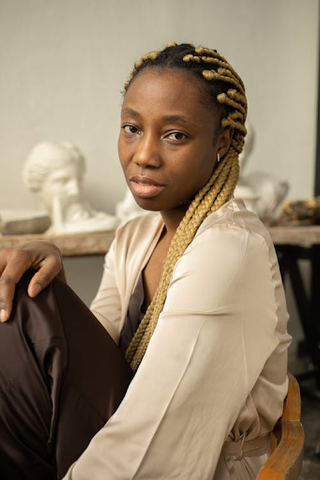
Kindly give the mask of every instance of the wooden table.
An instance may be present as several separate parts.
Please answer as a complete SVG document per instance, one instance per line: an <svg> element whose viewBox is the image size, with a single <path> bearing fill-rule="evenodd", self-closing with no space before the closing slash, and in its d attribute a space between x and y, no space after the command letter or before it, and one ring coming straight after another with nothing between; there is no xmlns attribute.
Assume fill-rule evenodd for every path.
<svg viewBox="0 0 320 480"><path fill-rule="evenodd" d="M277 245L313 245L320 244L320 224L315 226L276 226L268 228L274 244Z"/></svg>

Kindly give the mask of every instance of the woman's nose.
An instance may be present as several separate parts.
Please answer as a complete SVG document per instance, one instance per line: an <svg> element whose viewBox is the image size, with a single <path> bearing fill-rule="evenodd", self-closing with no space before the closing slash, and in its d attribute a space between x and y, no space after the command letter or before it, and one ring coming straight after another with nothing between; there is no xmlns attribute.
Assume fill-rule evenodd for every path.
<svg viewBox="0 0 320 480"><path fill-rule="evenodd" d="M149 167L158 168L161 162L160 158L160 154L158 142L153 136L149 135L143 135L137 143L133 158L134 163L142 167Z"/></svg>

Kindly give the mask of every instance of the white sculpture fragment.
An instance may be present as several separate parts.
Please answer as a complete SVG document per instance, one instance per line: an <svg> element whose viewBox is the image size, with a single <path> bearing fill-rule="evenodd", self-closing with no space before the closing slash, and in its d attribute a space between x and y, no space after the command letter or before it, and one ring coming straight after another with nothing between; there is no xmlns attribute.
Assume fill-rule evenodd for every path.
<svg viewBox="0 0 320 480"><path fill-rule="evenodd" d="M0 211L0 235L2 235L40 234L44 233L50 225L50 220L48 216L44 213L38 211L32 210L15 210L5 209Z"/></svg>

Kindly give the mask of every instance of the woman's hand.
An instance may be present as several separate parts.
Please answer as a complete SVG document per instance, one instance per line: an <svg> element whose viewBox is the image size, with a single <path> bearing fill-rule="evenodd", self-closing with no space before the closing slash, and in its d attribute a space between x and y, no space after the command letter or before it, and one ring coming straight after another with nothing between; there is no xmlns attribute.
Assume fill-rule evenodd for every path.
<svg viewBox="0 0 320 480"><path fill-rule="evenodd" d="M47 241L32 241L13 248L4 249L0 251L0 319L3 323L8 320L11 314L14 295L16 285L27 270L32 269L37 270L29 283L28 290L29 296L33 298L49 284L52 280L57 275L66 280L63 268L61 252L57 246Z"/></svg>

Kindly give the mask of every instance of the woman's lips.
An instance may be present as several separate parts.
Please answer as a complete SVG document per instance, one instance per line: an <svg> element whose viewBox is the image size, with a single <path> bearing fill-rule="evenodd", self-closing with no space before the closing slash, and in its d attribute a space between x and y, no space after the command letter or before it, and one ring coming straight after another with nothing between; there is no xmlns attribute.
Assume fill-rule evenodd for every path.
<svg viewBox="0 0 320 480"><path fill-rule="evenodd" d="M148 177L140 175L136 175L129 178L131 188L133 195L142 198L150 198L155 196L161 192L165 187L154 180Z"/></svg>

